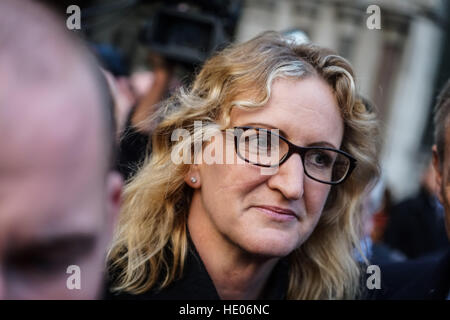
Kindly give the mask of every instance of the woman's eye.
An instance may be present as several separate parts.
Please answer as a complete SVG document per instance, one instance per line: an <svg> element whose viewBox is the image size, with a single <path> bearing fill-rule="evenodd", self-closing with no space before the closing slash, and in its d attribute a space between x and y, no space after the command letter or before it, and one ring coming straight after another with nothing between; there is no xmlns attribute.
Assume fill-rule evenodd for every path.
<svg viewBox="0 0 450 320"><path fill-rule="evenodd" d="M258 145L265 147L269 146L267 136L265 135L259 135L258 138Z"/></svg>
<svg viewBox="0 0 450 320"><path fill-rule="evenodd" d="M268 143L268 139L266 135L262 134L264 135L258 134L257 136L256 134L251 136L248 139L248 143L253 147L263 148L267 148L270 147L270 144Z"/></svg>
<svg viewBox="0 0 450 320"><path fill-rule="evenodd" d="M308 158L308 162L313 164L317 166L324 167L330 167L332 164L332 160L330 156L323 152L313 152Z"/></svg>

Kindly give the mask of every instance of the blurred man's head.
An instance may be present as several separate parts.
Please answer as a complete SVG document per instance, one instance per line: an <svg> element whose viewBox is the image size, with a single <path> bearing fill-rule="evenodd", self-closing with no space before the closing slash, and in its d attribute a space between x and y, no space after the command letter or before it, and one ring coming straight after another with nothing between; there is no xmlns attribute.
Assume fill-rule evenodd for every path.
<svg viewBox="0 0 450 320"><path fill-rule="evenodd" d="M438 185L438 195L440 200L444 207L446 216L446 223L447 233L450 239L450 80L448 80L438 97L437 103L435 109L434 123L435 127L435 144L433 147L433 162L436 172L436 181Z"/></svg>
<svg viewBox="0 0 450 320"><path fill-rule="evenodd" d="M106 248L109 243L118 207L122 182L120 176L112 170L114 135L114 125L110 103L105 83L91 57L80 43L65 30L65 21L61 21L46 9L30 1L2 0L0 4L0 299L47 299L94 298L98 296L103 274ZM70 265L77 265L81 273L81 289L69 289L66 285L71 274L65 273Z"/></svg>

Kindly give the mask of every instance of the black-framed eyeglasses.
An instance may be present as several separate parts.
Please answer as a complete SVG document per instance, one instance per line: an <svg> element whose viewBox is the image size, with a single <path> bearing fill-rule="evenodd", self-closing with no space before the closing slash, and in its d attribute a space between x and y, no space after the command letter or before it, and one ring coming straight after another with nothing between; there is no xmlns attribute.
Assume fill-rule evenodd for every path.
<svg viewBox="0 0 450 320"><path fill-rule="evenodd" d="M234 131L235 150L237 154L242 160L255 165L265 167L274 167L281 166L292 155L296 153L300 155L303 164L304 172L308 177L316 181L327 184L334 185L341 183L348 177L356 166L356 159L349 154L343 151L328 147L315 146L311 147L303 147L295 145L282 136L272 132L272 130L245 126L233 127Z"/></svg>

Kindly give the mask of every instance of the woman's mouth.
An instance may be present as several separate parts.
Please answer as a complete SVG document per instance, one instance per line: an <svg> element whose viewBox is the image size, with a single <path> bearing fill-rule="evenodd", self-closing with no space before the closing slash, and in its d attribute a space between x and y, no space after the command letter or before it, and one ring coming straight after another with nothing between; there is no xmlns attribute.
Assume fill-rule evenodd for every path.
<svg viewBox="0 0 450 320"><path fill-rule="evenodd" d="M287 221L298 220L298 215L293 211L289 209L275 206L267 206L263 205L261 206L256 206L252 207L272 218L279 221Z"/></svg>

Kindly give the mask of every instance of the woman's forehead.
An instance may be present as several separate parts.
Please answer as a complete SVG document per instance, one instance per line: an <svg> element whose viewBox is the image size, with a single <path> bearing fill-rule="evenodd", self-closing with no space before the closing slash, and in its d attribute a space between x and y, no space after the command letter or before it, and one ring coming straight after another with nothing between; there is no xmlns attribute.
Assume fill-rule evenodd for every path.
<svg viewBox="0 0 450 320"><path fill-rule="evenodd" d="M250 110L236 107L232 109L230 116L232 126L249 125L256 125L260 124L264 127L275 128L280 129L291 139L301 138L329 140L339 144L343 133L343 120L335 97L331 88L322 80L318 78L308 78L299 80L282 79L278 79L273 83L270 98L266 105Z"/></svg>

